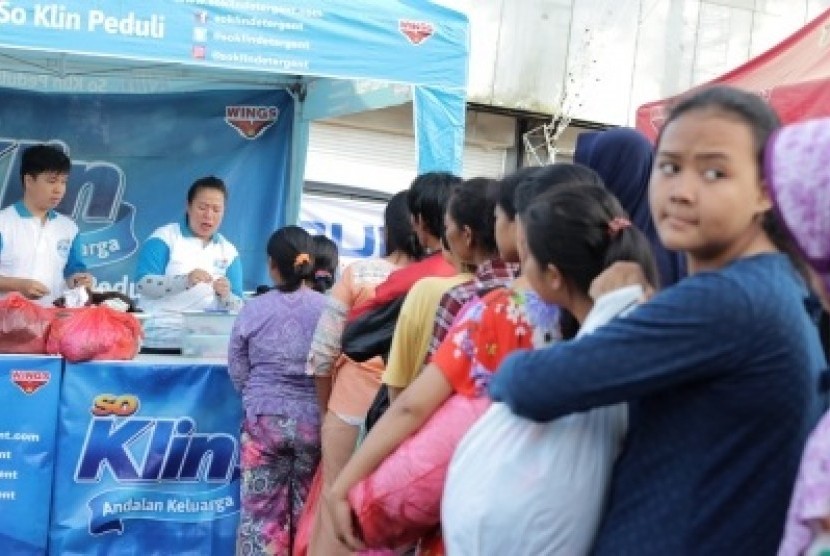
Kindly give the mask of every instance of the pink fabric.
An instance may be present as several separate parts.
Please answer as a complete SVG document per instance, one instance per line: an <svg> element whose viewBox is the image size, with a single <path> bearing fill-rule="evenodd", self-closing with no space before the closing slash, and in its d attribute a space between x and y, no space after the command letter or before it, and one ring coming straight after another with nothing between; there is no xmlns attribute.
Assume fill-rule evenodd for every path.
<svg viewBox="0 0 830 556"><path fill-rule="evenodd" d="M371 475L353 487L349 493L349 500L358 520L362 538L368 547L381 548L394 548L414 541L433 530L439 524L441 498L450 459L462 437L491 404L488 397L470 398L456 394L445 402L416 433L403 442Z"/></svg>
<svg viewBox="0 0 830 556"><path fill-rule="evenodd" d="M778 556L800 556L813 540L814 535L810 521L830 516L830 413L826 413L808 440L803 457L792 500L788 513L784 536Z"/></svg>
<svg viewBox="0 0 830 556"><path fill-rule="evenodd" d="M765 152L766 177L777 211L808 262L821 277L826 292L830 295L830 117L785 126L770 139Z"/></svg>

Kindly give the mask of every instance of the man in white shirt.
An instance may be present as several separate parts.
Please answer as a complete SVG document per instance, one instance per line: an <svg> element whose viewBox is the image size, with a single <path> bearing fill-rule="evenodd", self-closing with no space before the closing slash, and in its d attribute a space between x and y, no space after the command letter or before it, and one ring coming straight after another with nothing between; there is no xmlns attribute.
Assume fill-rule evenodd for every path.
<svg viewBox="0 0 830 556"><path fill-rule="evenodd" d="M0 211L0 297L15 291L43 305L48 305L68 287L93 286L92 276L88 273L82 259L77 225L69 218L54 211L64 196L71 163L67 155L57 147L43 144L27 148L23 153L20 172L23 191L23 199Z"/></svg>

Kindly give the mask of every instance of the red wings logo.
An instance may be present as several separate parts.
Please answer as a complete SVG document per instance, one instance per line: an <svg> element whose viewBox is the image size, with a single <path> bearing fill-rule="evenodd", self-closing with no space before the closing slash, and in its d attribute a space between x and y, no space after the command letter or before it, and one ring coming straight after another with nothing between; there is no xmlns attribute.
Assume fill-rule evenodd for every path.
<svg viewBox="0 0 830 556"><path fill-rule="evenodd" d="M225 106L225 121L239 132L242 137L249 140L253 140L259 137L278 120L279 110L276 106Z"/></svg>
<svg viewBox="0 0 830 556"><path fill-rule="evenodd" d="M431 37L435 31L434 25L430 22L406 20L399 20L399 31L408 39L410 43L417 46L421 44Z"/></svg>
<svg viewBox="0 0 830 556"><path fill-rule="evenodd" d="M40 388L48 384L51 377L51 373L47 371L12 370L10 379L15 384L26 394L30 395Z"/></svg>

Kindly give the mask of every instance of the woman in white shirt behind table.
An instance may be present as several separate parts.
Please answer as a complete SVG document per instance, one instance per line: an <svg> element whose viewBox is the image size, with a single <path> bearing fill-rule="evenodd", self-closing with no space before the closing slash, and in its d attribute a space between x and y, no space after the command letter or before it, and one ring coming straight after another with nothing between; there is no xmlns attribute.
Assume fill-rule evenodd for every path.
<svg viewBox="0 0 830 556"><path fill-rule="evenodd" d="M224 182L219 178L208 176L196 180L188 190L185 220L160 227L144 242L139 252L136 275L136 288L141 297L141 307L153 316L145 325L144 350L176 350L181 348L182 336L182 312L196 310L238 310L242 304L242 270L237 249L218 232L223 216L228 193Z"/></svg>

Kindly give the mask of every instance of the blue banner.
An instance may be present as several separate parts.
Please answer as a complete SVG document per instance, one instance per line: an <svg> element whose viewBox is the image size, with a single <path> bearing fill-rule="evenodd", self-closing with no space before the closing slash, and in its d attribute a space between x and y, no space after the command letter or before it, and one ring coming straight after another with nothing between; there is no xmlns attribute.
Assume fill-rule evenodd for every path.
<svg viewBox="0 0 830 556"><path fill-rule="evenodd" d="M464 89L467 81L468 23L464 15L422 0L280 0L65 0L59 3L30 0L3 0L0 4L0 46L158 62L186 64L192 66L243 69L292 75L311 75L352 79L362 78Z"/></svg>
<svg viewBox="0 0 830 556"><path fill-rule="evenodd" d="M118 554L234 554L239 509L239 455L238 436L242 415L239 397L232 388L225 365L138 362L95 362L66 365L61 401L56 476L63 478L55 485L49 553L57 555Z"/></svg>
<svg viewBox="0 0 830 556"><path fill-rule="evenodd" d="M57 357L0 355L0 459L0 545L2 553L18 556L44 555L47 547L49 511L53 480L55 443L61 378L62 360Z"/></svg>
<svg viewBox="0 0 830 556"><path fill-rule="evenodd" d="M19 170L23 148L38 142L54 142L66 150L73 162L66 193L57 210L71 217L79 224L84 260L98 281L98 289L114 289L134 297L133 275L138 247L158 226L183 219L187 188L199 177L213 174L223 179L230 190L221 232L238 248L243 265L246 290L270 281L264 261L266 243L271 232L283 223L287 203L293 100L285 91L208 91L159 95L46 94L0 88L0 121L4 122L0 138L0 209L22 198Z"/></svg>

